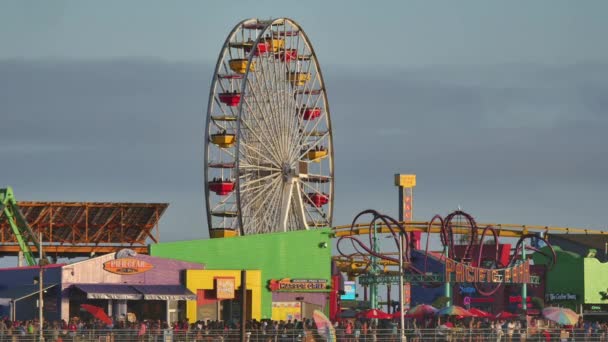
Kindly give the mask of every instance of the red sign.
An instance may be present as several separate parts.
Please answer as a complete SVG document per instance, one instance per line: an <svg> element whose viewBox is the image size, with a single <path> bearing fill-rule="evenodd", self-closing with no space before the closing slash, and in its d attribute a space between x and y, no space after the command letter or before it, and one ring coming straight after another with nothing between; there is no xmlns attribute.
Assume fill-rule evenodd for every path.
<svg viewBox="0 0 608 342"><path fill-rule="evenodd" d="M522 296L509 296L509 303L521 303L522 301ZM527 303L531 302L531 297L526 297L526 301Z"/></svg>
<svg viewBox="0 0 608 342"><path fill-rule="evenodd" d="M103 264L103 269L108 272L123 275L132 275L146 272L153 268L153 265L145 261L133 258L121 258L119 259L115 259L108 261Z"/></svg>

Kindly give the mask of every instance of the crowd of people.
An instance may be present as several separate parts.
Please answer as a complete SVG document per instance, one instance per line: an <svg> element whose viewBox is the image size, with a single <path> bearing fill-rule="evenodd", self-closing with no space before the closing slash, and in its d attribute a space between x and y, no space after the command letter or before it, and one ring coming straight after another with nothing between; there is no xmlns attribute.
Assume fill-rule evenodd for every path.
<svg viewBox="0 0 608 342"><path fill-rule="evenodd" d="M532 319L494 320L474 318L437 318L429 317L421 319L406 319L403 333L407 340L415 342L428 341L472 342L489 341L503 342L528 341L593 341L608 342L608 323L579 321L575 326L558 326L542 319ZM44 340L57 342L70 341L76 342L95 341L113 342L118 341L151 342L188 341L240 341L240 324L236 321L231 322L217 321L198 321L191 323L187 320L170 323L158 320L146 320L139 322L131 322L122 319L110 325L97 320L86 321L76 318L69 321L44 322L43 327ZM324 341L313 319L279 321L265 320L259 321L254 319L246 322L245 330L249 341L278 342L299 341L303 342ZM334 323L336 342L372 342L383 341L398 342L401 334L398 320L355 319L343 319ZM0 322L0 342L39 341L39 324L38 320L22 321L11 321L3 318Z"/></svg>

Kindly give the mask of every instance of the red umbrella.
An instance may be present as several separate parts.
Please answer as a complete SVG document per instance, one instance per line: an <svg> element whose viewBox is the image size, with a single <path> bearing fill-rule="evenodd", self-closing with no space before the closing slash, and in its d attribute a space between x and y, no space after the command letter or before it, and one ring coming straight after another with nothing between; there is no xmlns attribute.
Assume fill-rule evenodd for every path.
<svg viewBox="0 0 608 342"><path fill-rule="evenodd" d="M99 307L87 304L81 304L81 308L87 311L93 315L96 318L108 325L110 325L113 323L111 318L107 315L103 309Z"/></svg>
<svg viewBox="0 0 608 342"><path fill-rule="evenodd" d="M477 309L478 308L471 308L467 310L471 313L476 317L481 318L492 318L495 317L491 314L485 311Z"/></svg>
<svg viewBox="0 0 608 342"><path fill-rule="evenodd" d="M389 319L393 318L391 314L385 312L377 309L371 309L363 311L362 311L356 316L360 318L375 319Z"/></svg>
<svg viewBox="0 0 608 342"><path fill-rule="evenodd" d="M504 311L503 311L499 313L494 317L497 319L509 319L518 317L518 315L510 312Z"/></svg>

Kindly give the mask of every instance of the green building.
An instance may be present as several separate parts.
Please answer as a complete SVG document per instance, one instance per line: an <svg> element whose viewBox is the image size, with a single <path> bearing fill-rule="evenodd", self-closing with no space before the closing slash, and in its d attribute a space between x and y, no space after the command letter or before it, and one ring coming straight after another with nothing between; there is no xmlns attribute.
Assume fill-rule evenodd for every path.
<svg viewBox="0 0 608 342"><path fill-rule="evenodd" d="M545 306L557 306L570 308L577 312L582 313L586 319L608 320L608 263L599 261L591 251L584 257L576 253L563 250L558 246L554 246L557 258L557 262L552 269L548 270L546 275ZM536 252L533 256L534 264L546 264L548 259ZM544 247L542 251L549 252L548 248Z"/></svg>
<svg viewBox="0 0 608 342"><path fill-rule="evenodd" d="M188 273L186 281L190 290L198 295L197 301L189 302L188 313L190 321L197 319L218 319L226 321L240 317L238 291L235 286L235 298L230 298L230 294L218 295L217 279L225 279L225 270L236 270L259 271L259 280L247 279L248 302L247 318L266 319L298 319L311 317L314 309L326 310L331 289L331 242L329 229L315 229L315 230L265 234L224 238L185 241L161 243L150 246L150 255L205 264L206 275L198 274L194 283L194 273ZM234 284L240 284L240 280L235 280ZM260 298L256 298L259 288Z"/></svg>

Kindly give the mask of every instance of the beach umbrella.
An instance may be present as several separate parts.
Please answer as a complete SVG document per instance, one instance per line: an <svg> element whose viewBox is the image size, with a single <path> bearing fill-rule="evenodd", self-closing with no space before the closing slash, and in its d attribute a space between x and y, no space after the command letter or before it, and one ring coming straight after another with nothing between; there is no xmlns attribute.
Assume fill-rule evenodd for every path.
<svg viewBox="0 0 608 342"><path fill-rule="evenodd" d="M313 310L313 319L317 327L318 333L322 337L328 342L332 342L336 341L336 335L335 330L331 322L324 313L318 310Z"/></svg>
<svg viewBox="0 0 608 342"><path fill-rule="evenodd" d="M93 305L85 304L81 304L81 308L88 312L93 316L103 322L107 325L112 325L112 320L105 312L102 308Z"/></svg>
<svg viewBox="0 0 608 342"><path fill-rule="evenodd" d="M467 310L476 317L481 318L492 318L495 317L491 314L485 311L475 308L471 308Z"/></svg>
<svg viewBox="0 0 608 342"><path fill-rule="evenodd" d="M518 317L518 315L510 312L504 311L501 312L495 315L495 318L498 319L510 319Z"/></svg>
<svg viewBox="0 0 608 342"><path fill-rule="evenodd" d="M436 314L438 316L453 316L470 317L474 315L470 313L470 312L463 308L459 306L453 305L446 307L437 311Z"/></svg>
<svg viewBox="0 0 608 342"><path fill-rule="evenodd" d="M570 309L566 308L552 307L548 307L543 310L543 316L548 319L562 325L573 325L577 323L580 316Z"/></svg>
<svg viewBox="0 0 608 342"><path fill-rule="evenodd" d="M426 304L419 304L414 307L410 308L407 312L407 316L409 317L413 317L420 318L430 315L435 315L438 310L438 309L430 305Z"/></svg>
<svg viewBox="0 0 608 342"><path fill-rule="evenodd" d="M359 312L356 316L360 318L373 319L389 319L393 318L392 315L381 310L377 309L370 309Z"/></svg>

